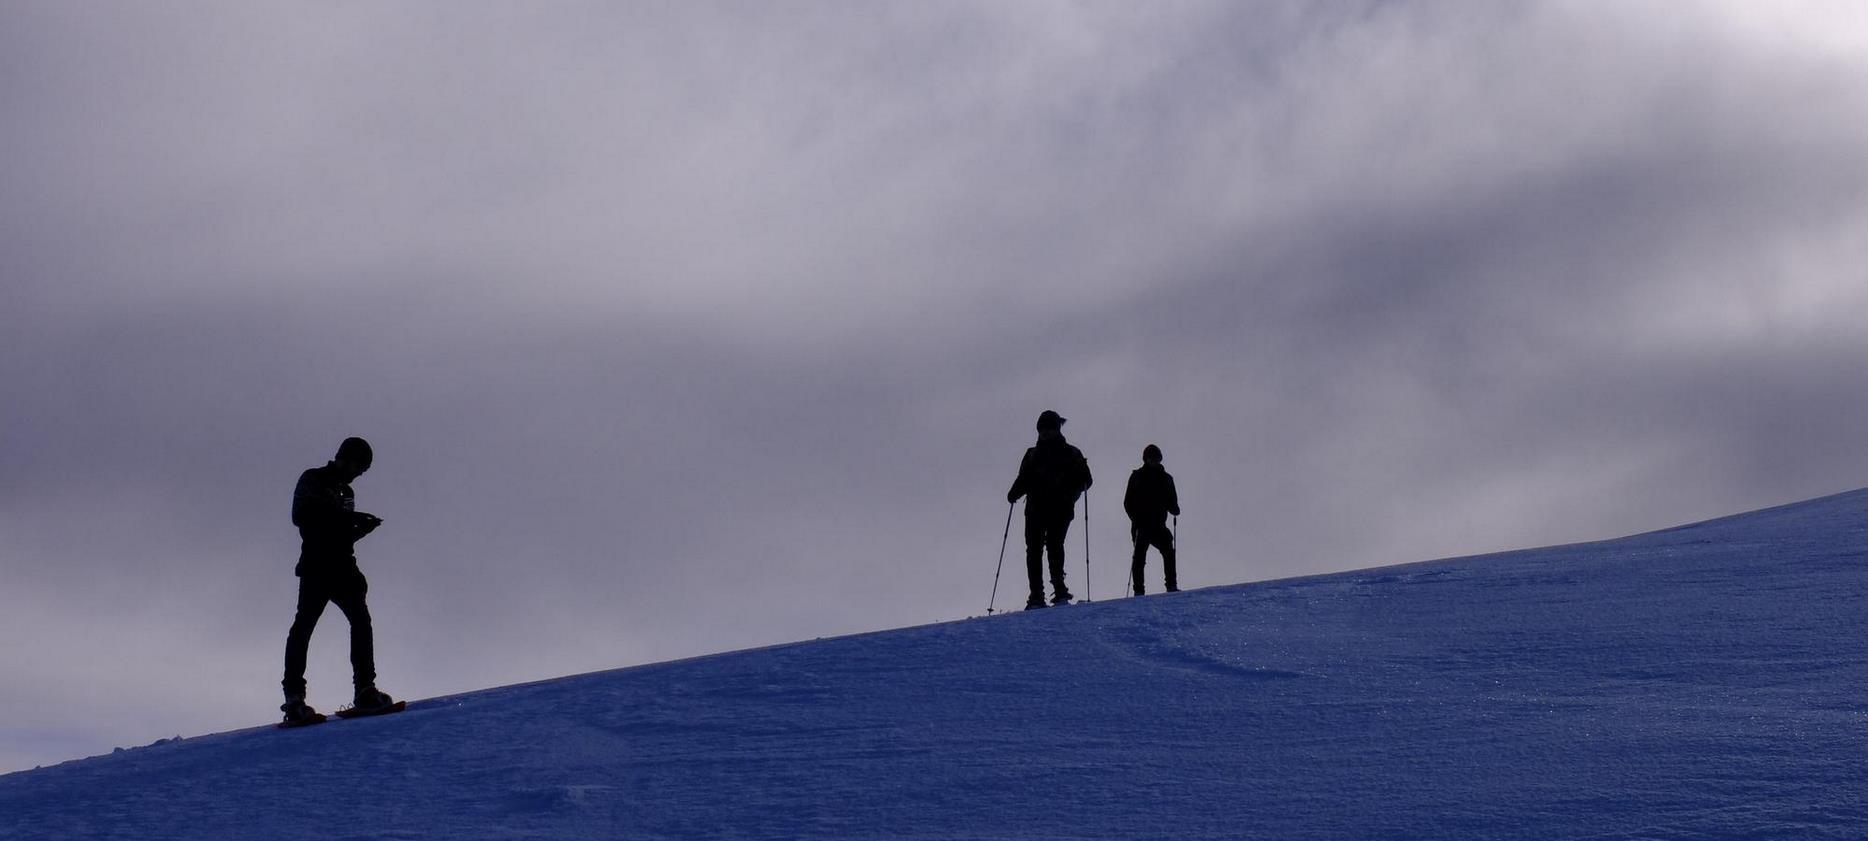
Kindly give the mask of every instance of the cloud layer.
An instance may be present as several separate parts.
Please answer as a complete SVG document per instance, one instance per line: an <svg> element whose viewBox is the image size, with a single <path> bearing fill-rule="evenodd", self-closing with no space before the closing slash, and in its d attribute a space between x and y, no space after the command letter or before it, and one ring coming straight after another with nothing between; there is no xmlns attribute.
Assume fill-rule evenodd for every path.
<svg viewBox="0 0 1868 841"><path fill-rule="evenodd" d="M1868 298L1868 21L1854 5L1516 4L1029 4L187 6L13 4L0 19L0 261L0 393L7 410L0 460L0 632L21 643L0 654L0 770L269 717L293 594L290 483L352 433L376 443L377 468L358 482L359 503L389 523L365 544L385 689L413 697L735 647L958 617L983 611L1011 478L1038 410L1059 409L1099 478L1089 500L1094 596L1119 593L1127 549L1119 495L1144 443L1160 443L1185 496L1183 584L1221 584L1624 533L1859 486ZM313 703L339 701L348 677L335 613L313 640ZM1071 576L1081 576L1082 522L1071 536Z"/></svg>

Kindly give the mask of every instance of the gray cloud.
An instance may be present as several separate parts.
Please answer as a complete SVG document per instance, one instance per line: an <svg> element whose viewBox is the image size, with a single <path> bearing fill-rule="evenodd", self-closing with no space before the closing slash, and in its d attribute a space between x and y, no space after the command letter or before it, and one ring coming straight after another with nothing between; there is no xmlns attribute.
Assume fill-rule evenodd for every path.
<svg viewBox="0 0 1868 841"><path fill-rule="evenodd" d="M708 651L978 614L989 586L1006 488L1039 409L1058 408L1098 474L1090 515L1096 596L1115 595L1127 550L1118 497L1143 443L1161 443L1186 496L1184 583L1200 586L1605 536L1844 489L1868 466L1851 433L1863 411L1868 193L1859 127L1868 123L1868 36L1850 6L1814 3L1780 14L1743 4L1473 7L1469 4L819 4L760 6L8 6L0 19L0 207L1 342L0 630L17 643L0 655L0 769L267 718L293 593L289 483L352 433L375 441L379 463L356 487L388 525L364 544L386 689L414 697ZM336 614L313 641L313 702L331 703L346 681ZM1082 526L1071 536L1072 577L1081 576Z"/></svg>

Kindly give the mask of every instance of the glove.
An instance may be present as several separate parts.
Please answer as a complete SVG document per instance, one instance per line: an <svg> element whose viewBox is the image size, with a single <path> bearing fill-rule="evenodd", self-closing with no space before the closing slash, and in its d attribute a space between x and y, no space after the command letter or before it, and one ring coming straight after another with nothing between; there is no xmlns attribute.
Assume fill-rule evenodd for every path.
<svg viewBox="0 0 1868 841"><path fill-rule="evenodd" d="M1008 504L1015 504L1019 497L1019 494L1012 492L1008 492L1007 496Z"/></svg>

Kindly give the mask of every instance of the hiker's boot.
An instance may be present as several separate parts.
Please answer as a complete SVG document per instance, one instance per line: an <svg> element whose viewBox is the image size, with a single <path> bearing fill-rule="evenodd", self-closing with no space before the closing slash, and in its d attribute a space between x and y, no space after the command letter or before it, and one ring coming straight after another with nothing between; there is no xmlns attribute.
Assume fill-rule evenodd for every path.
<svg viewBox="0 0 1868 841"><path fill-rule="evenodd" d="M300 726L323 722L326 717L304 703L303 699L288 699L280 708L284 715L282 724L288 726Z"/></svg>
<svg viewBox="0 0 1868 841"><path fill-rule="evenodd" d="M393 705L394 701L391 697L372 686L358 688L355 694L352 707L359 712L367 713L383 709Z"/></svg>

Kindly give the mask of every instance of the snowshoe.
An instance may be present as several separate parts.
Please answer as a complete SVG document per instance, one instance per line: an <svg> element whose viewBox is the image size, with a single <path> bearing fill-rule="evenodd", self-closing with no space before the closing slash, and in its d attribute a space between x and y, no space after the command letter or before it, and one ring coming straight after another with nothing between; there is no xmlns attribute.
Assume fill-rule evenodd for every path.
<svg viewBox="0 0 1868 841"><path fill-rule="evenodd" d="M308 706L301 701L289 701L281 705L281 709L284 714L284 719L277 725L281 728L293 728L314 725L326 721L327 717Z"/></svg>
<svg viewBox="0 0 1868 841"><path fill-rule="evenodd" d="M395 701L385 693L371 687L358 690L355 696L353 706L338 710L337 715L344 718L350 718L383 715L401 711L406 708L406 701Z"/></svg>

